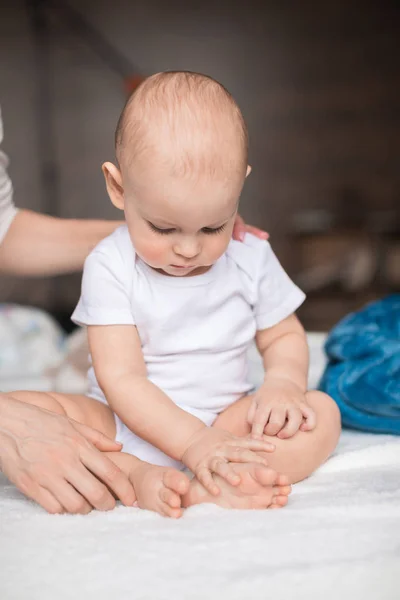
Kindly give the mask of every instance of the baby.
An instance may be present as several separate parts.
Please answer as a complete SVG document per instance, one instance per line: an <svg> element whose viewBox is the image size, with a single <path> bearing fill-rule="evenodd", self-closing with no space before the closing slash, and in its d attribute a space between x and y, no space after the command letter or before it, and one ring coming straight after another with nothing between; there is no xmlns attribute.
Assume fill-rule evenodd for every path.
<svg viewBox="0 0 400 600"><path fill-rule="evenodd" d="M284 272L268 243L248 234L243 243L232 241L232 230L244 181L249 174L247 129L237 103L222 85L207 76L186 72L165 72L150 77L132 94L121 115L116 134L117 165L107 162L102 166L111 202L125 213L126 224L96 247L85 263L81 297L72 318L78 324L87 326L92 365L89 375L89 391L87 397L53 396L39 404L55 411L55 401L69 417L95 428L123 443L123 452L108 455L130 477L139 507L177 518L185 507L206 501L233 508L276 508L286 505L291 483L304 479L323 463L335 447L341 429L338 408L328 396L317 391L307 392L308 352L305 333L294 313L305 297ZM262 386L255 392L247 374L247 351L254 338L264 361L265 377ZM192 481L184 471L185 467L193 473Z"/></svg>

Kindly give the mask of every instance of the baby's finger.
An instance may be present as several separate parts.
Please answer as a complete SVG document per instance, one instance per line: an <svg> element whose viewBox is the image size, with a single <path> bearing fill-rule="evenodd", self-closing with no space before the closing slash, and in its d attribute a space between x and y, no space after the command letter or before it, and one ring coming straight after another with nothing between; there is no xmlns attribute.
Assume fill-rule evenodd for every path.
<svg viewBox="0 0 400 600"><path fill-rule="evenodd" d="M278 434L277 437L281 439L286 439L292 437L299 429L302 423L303 419L302 413L296 408L292 408L288 410L287 423Z"/></svg>
<svg viewBox="0 0 400 600"><path fill-rule="evenodd" d="M219 495L220 491L219 487L216 484L213 479L212 475L210 471L206 466L203 466L196 470L195 474L198 480L199 480L209 493L215 496Z"/></svg>
<svg viewBox="0 0 400 600"><path fill-rule="evenodd" d="M240 438L236 439L233 444L231 441L230 445L236 449L240 448L244 448L250 450L254 452L273 452L276 448L275 444L271 443L263 434L260 439L253 439L252 437Z"/></svg>
<svg viewBox="0 0 400 600"><path fill-rule="evenodd" d="M268 421L270 414L271 408L264 406L258 406L255 412L252 423L252 429L251 434L253 438L262 438L264 431L265 426Z"/></svg>
<svg viewBox="0 0 400 600"><path fill-rule="evenodd" d="M238 485L241 480L240 476L234 471L231 465L225 460L220 459L216 458L212 463L211 467L213 472L219 475L229 483L234 486Z"/></svg>
<svg viewBox="0 0 400 600"><path fill-rule="evenodd" d="M227 449L227 451L225 454L225 459L232 463L240 463L255 462L266 465L268 464L266 458L256 453L255 451L238 447L232 447Z"/></svg>
<svg viewBox="0 0 400 600"><path fill-rule="evenodd" d="M253 423L257 407L256 403L253 401L252 401L249 408L247 416L247 421L250 425Z"/></svg>
<svg viewBox="0 0 400 600"><path fill-rule="evenodd" d="M286 420L287 409L282 407L274 407L271 411L268 422L264 430L265 434L272 436L276 435L283 428L285 424Z"/></svg>
<svg viewBox="0 0 400 600"><path fill-rule="evenodd" d="M314 410L309 406L303 403L300 407L301 412L305 421L302 425L302 428L301 426L302 431L310 431L314 429L316 425L316 415Z"/></svg>

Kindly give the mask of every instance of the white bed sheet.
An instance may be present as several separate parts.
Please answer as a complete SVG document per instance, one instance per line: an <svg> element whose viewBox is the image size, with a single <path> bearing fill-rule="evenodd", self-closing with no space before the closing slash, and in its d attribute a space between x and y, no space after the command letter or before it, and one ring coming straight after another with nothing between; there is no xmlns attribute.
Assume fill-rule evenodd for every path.
<svg viewBox="0 0 400 600"><path fill-rule="evenodd" d="M26 499L0 475L0 600L107 600L111 598L140 600L183 599L250 599L398 600L400 596L400 438L345 432L334 456L309 479L295 486L288 508L277 511L226 511L211 505L193 507L178 521L168 520L150 512L119 506L110 513L94 512L87 516L50 516ZM311 336L312 359L311 384L316 381L323 366L322 336ZM255 379L260 376L259 364L252 354L252 366Z"/></svg>

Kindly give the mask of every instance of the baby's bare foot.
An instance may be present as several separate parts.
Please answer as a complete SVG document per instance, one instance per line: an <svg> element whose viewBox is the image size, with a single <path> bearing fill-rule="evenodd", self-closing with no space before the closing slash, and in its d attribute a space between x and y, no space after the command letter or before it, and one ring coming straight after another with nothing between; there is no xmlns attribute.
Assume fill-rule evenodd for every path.
<svg viewBox="0 0 400 600"><path fill-rule="evenodd" d="M286 506L291 489L287 477L279 474L271 468L255 463L238 464L234 465L234 470L241 476L241 483L237 486L233 487L219 476L215 476L215 480L222 492L217 496L210 495L196 478L192 480L189 490L183 497L183 506L186 507L202 503L213 503L225 508L244 509L255 509L278 508Z"/></svg>
<svg viewBox="0 0 400 600"><path fill-rule="evenodd" d="M182 496L188 492L190 481L187 475L173 468L163 467L152 465L148 463L142 462L131 471L130 476L137 498L135 505L141 508L157 512L162 515L174 518L179 518L182 514Z"/></svg>

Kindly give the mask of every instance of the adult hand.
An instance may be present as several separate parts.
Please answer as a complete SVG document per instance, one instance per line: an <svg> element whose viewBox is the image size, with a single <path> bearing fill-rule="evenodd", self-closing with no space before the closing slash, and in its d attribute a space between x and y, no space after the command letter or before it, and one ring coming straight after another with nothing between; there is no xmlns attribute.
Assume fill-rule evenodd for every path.
<svg viewBox="0 0 400 600"><path fill-rule="evenodd" d="M250 233L261 239L265 240L269 239L269 234L251 225L247 225L239 214L237 214L233 230L233 238L237 241L243 241L246 233Z"/></svg>
<svg viewBox="0 0 400 600"><path fill-rule="evenodd" d="M127 506L132 506L136 498L132 485L125 474L106 456L100 452L121 450L121 445L109 439L101 433L72 420L2 394L0 398L0 468L9 480L24 494L35 501L50 513L88 513L93 507L99 510L110 510L116 505L112 492Z"/></svg>

